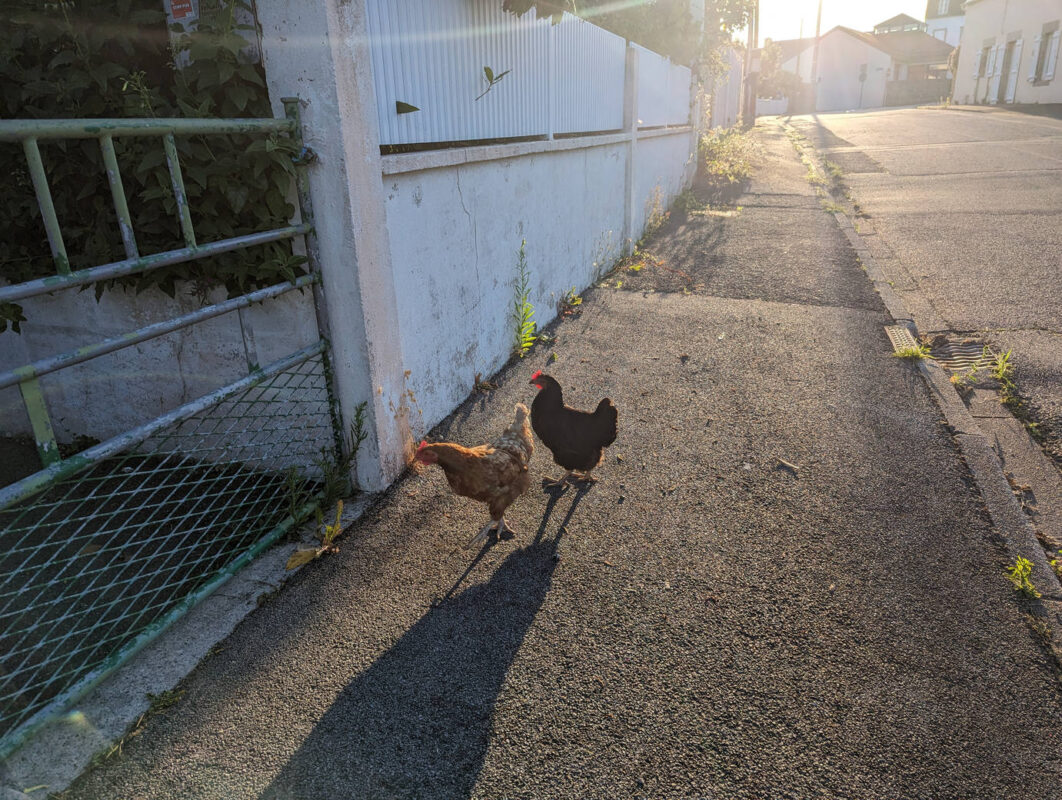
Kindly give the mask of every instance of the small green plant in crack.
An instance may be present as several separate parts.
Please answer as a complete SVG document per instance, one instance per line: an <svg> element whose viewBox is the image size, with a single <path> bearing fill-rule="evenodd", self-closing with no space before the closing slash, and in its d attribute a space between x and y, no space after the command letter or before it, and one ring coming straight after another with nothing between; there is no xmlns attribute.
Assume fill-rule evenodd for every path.
<svg viewBox="0 0 1062 800"><path fill-rule="evenodd" d="M559 305L559 313L563 316L567 316L573 314L583 302L583 298L579 294L573 285L566 293Z"/></svg>
<svg viewBox="0 0 1062 800"><path fill-rule="evenodd" d="M512 315L515 331L513 353L522 359L535 343L536 339L537 323L533 320L534 308L529 299L530 295L529 274L526 257L526 240L522 240L518 253L517 268L517 277L515 285L515 295Z"/></svg>
<svg viewBox="0 0 1062 800"><path fill-rule="evenodd" d="M1026 558L1018 556L1014 565L1006 567L1007 578L1014 585L1015 589L1026 597L1036 599L1041 597L1041 593L1036 589L1031 580L1032 568L1032 562Z"/></svg>
<svg viewBox="0 0 1062 800"><path fill-rule="evenodd" d="M304 565L326 553L333 553L338 551L338 547L334 542L343 529L342 524L343 500L336 500L335 519L333 525L324 525L320 510L317 511L317 528L320 545L303 546L295 549L290 555L285 567L286 570L292 570Z"/></svg>
<svg viewBox="0 0 1062 800"><path fill-rule="evenodd" d="M949 379L951 383L963 398L973 390L980 367L975 365L964 372L952 374Z"/></svg>
<svg viewBox="0 0 1062 800"><path fill-rule="evenodd" d="M894 351L893 356L900 359L916 361L931 358L930 352L929 348L921 344L904 347Z"/></svg>
<svg viewBox="0 0 1062 800"><path fill-rule="evenodd" d="M834 202L823 199L822 201L822 205L825 211L829 213L843 213L845 209L840 205Z"/></svg>
<svg viewBox="0 0 1062 800"><path fill-rule="evenodd" d="M1058 557L1051 559L1050 564L1057 576L1062 580L1062 550L1059 550L1057 554Z"/></svg>

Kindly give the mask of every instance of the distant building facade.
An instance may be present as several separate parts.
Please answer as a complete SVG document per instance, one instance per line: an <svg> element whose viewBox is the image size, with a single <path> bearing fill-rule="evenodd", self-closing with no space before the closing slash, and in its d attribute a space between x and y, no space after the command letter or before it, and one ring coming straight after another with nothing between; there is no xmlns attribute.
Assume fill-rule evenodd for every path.
<svg viewBox="0 0 1062 800"><path fill-rule="evenodd" d="M963 8L964 0L927 0L926 19L926 31L935 38L945 42L953 47L958 47L962 36L965 18L965 14Z"/></svg>
<svg viewBox="0 0 1062 800"><path fill-rule="evenodd" d="M1062 3L1057 0L968 0L965 5L965 21L953 97L956 102L981 104L1038 103L1062 103L1062 73L1059 69L1059 52L1062 27Z"/></svg>

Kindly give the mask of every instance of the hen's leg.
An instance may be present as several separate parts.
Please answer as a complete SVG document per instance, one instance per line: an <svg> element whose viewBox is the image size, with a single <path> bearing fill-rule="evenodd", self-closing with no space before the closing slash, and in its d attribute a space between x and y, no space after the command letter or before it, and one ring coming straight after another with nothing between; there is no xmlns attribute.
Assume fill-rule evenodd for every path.
<svg viewBox="0 0 1062 800"><path fill-rule="evenodd" d="M498 538L504 540L512 539L516 532L505 521L504 516L498 523L497 530Z"/></svg>
<svg viewBox="0 0 1062 800"><path fill-rule="evenodd" d="M598 479L590 474L592 470L586 470L578 478L579 482L583 482L596 483Z"/></svg>
<svg viewBox="0 0 1062 800"><path fill-rule="evenodd" d="M463 549L467 550L470 547L477 542L486 538L493 527L494 528L498 523L493 520L491 520L474 536L465 544Z"/></svg>
<svg viewBox="0 0 1062 800"><path fill-rule="evenodd" d="M567 483L570 478L574 473L572 470L568 470L564 476L557 480L548 480L543 484L545 488L554 488L562 486Z"/></svg>

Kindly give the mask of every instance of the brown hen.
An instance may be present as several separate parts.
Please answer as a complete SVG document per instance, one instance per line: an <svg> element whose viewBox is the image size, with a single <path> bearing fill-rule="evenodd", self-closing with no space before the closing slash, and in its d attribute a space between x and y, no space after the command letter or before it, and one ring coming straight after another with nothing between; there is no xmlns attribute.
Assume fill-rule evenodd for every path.
<svg viewBox="0 0 1062 800"><path fill-rule="evenodd" d="M416 462L427 465L436 464L441 467L453 492L461 496L487 503L491 519L476 536L465 545L466 549L475 542L487 536L492 529L499 535L515 532L505 523L504 512L530 485L528 464L534 449L527 407L521 403L516 403L513 423L493 443L470 447L445 442L433 443L421 442L414 457Z"/></svg>

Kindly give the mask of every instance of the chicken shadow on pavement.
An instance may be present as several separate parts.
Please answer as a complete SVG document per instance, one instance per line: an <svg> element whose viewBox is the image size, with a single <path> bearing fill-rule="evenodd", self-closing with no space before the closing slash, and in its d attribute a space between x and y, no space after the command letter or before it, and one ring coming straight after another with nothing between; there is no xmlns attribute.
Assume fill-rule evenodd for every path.
<svg viewBox="0 0 1062 800"><path fill-rule="evenodd" d="M259 800L308 800L312 798L468 798L487 753L492 713L506 675L549 590L557 566L556 551L568 523L585 492L577 492L562 522L545 535L555 505L565 494L551 500L532 543L509 554L487 582L471 585L424 614L386 653L345 687L299 748L263 793Z"/></svg>

